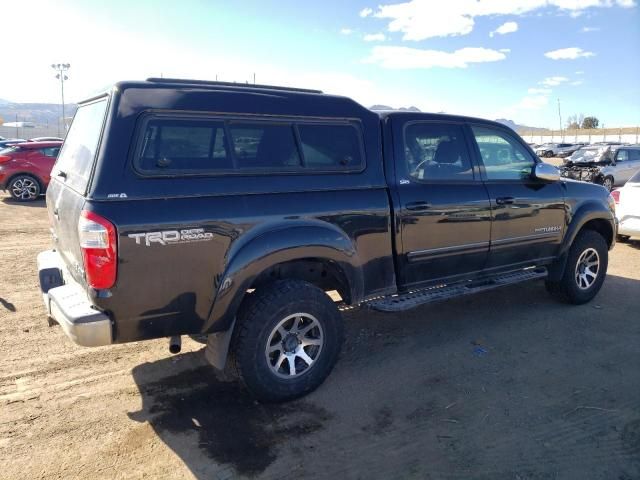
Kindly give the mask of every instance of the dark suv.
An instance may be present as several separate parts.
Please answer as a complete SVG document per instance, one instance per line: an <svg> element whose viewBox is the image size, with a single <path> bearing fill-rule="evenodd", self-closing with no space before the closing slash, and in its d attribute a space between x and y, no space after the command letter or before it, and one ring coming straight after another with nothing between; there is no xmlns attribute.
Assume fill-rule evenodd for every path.
<svg viewBox="0 0 640 480"><path fill-rule="evenodd" d="M343 336L340 308L349 304L393 313L427 303L528 280L544 280L550 292L572 303L585 303L595 296L605 279L608 253L615 240L614 202L602 186L561 180L557 169L540 161L516 133L500 124L475 118L408 112L373 113L350 99L302 89L183 80L152 79L142 82L121 82L106 94L81 102L52 175L47 201L55 248L39 255L38 264L47 312L75 342L87 347L170 336L171 351L179 351L181 334L207 336L206 357L216 366L237 373L253 395L262 400L277 401L303 395L321 384L338 358Z"/></svg>

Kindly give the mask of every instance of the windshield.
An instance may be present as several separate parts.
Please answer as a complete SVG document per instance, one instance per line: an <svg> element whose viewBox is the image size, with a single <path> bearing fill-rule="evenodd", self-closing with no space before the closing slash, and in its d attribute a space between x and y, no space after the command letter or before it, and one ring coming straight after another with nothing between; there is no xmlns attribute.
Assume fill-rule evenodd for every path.
<svg viewBox="0 0 640 480"><path fill-rule="evenodd" d="M7 148L0 149L0 155L7 155L14 152L20 148L16 147L5 147Z"/></svg>
<svg viewBox="0 0 640 480"><path fill-rule="evenodd" d="M61 174L66 177L65 184L80 193L85 193L95 158L105 115L108 100L103 99L96 102L79 107L70 128L55 166L55 175Z"/></svg>
<svg viewBox="0 0 640 480"><path fill-rule="evenodd" d="M576 162L599 162L607 159L609 151L610 151L609 147L592 147L590 148L582 148L578 150L571 155L570 160Z"/></svg>

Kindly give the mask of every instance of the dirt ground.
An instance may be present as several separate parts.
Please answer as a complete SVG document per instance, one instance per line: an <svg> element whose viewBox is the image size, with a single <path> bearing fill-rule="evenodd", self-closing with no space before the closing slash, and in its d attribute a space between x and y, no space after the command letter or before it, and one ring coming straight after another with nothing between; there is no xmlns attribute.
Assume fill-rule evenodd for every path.
<svg viewBox="0 0 640 480"><path fill-rule="evenodd" d="M541 283L523 284L391 316L363 311L346 314L347 336L342 356L332 375L318 391L299 401L277 406L258 405L233 383L221 383L204 361L201 345L186 340L182 354L170 356L165 340L90 349L74 346L58 327L48 328L37 282L35 255L50 245L44 201L20 205L0 196L0 352L0 477L4 479L182 478L215 479L239 478L426 479L640 479L640 244L618 244L612 253L608 278L596 301L580 307L559 304L547 295Z"/></svg>

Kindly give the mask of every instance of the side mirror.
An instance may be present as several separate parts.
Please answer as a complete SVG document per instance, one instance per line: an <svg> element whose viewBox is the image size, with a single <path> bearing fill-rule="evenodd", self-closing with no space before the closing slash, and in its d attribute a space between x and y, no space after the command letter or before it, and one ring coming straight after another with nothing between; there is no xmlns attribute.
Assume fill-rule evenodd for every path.
<svg viewBox="0 0 640 480"><path fill-rule="evenodd" d="M538 179L544 181L555 182L561 179L560 171L554 166L543 162L537 163L534 169L533 176Z"/></svg>

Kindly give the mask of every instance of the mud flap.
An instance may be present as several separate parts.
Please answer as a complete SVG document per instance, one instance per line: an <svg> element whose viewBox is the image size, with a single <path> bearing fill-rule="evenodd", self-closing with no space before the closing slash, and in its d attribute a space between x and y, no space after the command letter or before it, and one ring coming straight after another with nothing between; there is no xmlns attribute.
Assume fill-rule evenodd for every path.
<svg viewBox="0 0 640 480"><path fill-rule="evenodd" d="M217 369L224 372L226 365L232 336L235 324L235 319L228 330L207 335L207 345L205 351L205 356L208 362Z"/></svg>

